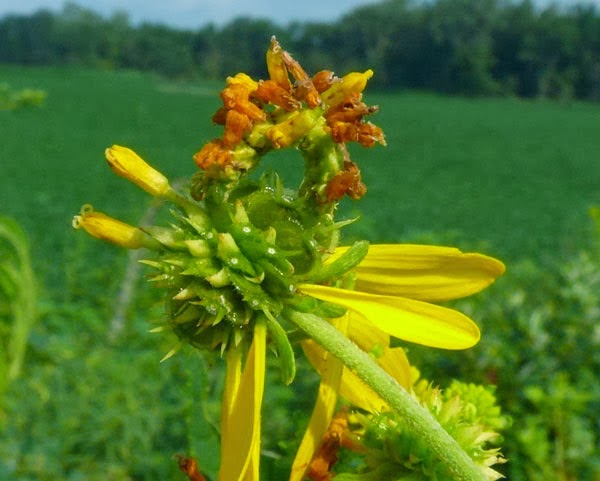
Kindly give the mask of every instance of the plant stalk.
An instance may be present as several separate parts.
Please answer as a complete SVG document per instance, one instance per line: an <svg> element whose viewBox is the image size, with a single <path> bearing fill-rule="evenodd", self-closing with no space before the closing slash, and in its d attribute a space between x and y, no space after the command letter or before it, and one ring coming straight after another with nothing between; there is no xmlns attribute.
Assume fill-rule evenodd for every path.
<svg viewBox="0 0 600 481"><path fill-rule="evenodd" d="M302 313L295 311L289 311L286 316L292 321L311 338L339 359L347 367L372 388L384 400L394 409L402 415L415 434L425 441L441 462L446 465L449 473L458 481L487 481L487 477L460 446L441 426L426 409L368 355L328 322L319 317L309 313Z"/></svg>

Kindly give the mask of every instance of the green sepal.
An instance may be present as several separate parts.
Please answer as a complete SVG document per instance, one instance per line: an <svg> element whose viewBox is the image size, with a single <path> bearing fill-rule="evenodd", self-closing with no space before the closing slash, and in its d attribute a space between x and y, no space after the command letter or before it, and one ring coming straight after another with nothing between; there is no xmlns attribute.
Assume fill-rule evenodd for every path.
<svg viewBox="0 0 600 481"><path fill-rule="evenodd" d="M203 239L189 239L184 241L184 243L191 255L198 257L210 257L212 253L210 244L207 240Z"/></svg>
<svg viewBox="0 0 600 481"><path fill-rule="evenodd" d="M357 241L342 255L332 262L326 263L317 271L309 275L307 280L312 283L321 283L338 279L358 265L364 258L368 252L369 245L368 241Z"/></svg>
<svg viewBox="0 0 600 481"><path fill-rule="evenodd" d="M274 265L267 260L263 259L258 261L258 265L262 268L265 274L264 279L261 284L269 292L278 296L287 297L294 293L294 284L291 277L282 272Z"/></svg>
<svg viewBox="0 0 600 481"><path fill-rule="evenodd" d="M267 328L272 342L279 357L280 374L284 383L288 385L294 380L296 371L295 356L291 344L285 331L280 324L269 311L265 311L264 314L265 315Z"/></svg>
<svg viewBox="0 0 600 481"><path fill-rule="evenodd" d="M291 276L294 272L294 267L283 255L277 247L267 242L260 231L248 224L244 225L233 224L230 229L230 233L234 238L240 249L248 258L253 260L266 259L275 266L285 275Z"/></svg>
<svg viewBox="0 0 600 481"><path fill-rule="evenodd" d="M269 296L262 288L260 284L252 282L235 271L229 271L229 277L232 283L237 289L242 296L244 301L254 310L266 310L277 313L281 311L282 307L281 303Z"/></svg>
<svg viewBox="0 0 600 481"><path fill-rule="evenodd" d="M348 311L344 307L317 299L309 296L296 296L290 298L287 304L295 310L304 313L310 313L323 318L337 318L342 316Z"/></svg>
<svg viewBox="0 0 600 481"><path fill-rule="evenodd" d="M220 266L217 265L212 258L200 258L188 257L186 260L185 269L181 271L181 275L198 277L205 278L213 276L220 271Z"/></svg>
<svg viewBox="0 0 600 481"><path fill-rule="evenodd" d="M185 239L185 232L181 229L174 226L170 228L157 226L149 226L141 228L141 229L164 246L173 250L186 250Z"/></svg>
<svg viewBox="0 0 600 481"><path fill-rule="evenodd" d="M188 200L183 206L184 211L188 215L185 218L186 222L195 229L198 234L203 234L212 229L210 218L205 210L198 204L194 203Z"/></svg>
<svg viewBox="0 0 600 481"><path fill-rule="evenodd" d="M251 277L257 277L259 274L251 262L241 251L231 234L227 233L219 233L218 238L217 255L220 260L230 268Z"/></svg>
<svg viewBox="0 0 600 481"><path fill-rule="evenodd" d="M187 301L192 304L202 306L211 317L213 324L220 322L220 319L224 317L230 321L235 326L243 326L247 325L251 317L251 311L240 300L231 286L220 288L215 288L204 281L192 282L188 287L196 294L197 300Z"/></svg>

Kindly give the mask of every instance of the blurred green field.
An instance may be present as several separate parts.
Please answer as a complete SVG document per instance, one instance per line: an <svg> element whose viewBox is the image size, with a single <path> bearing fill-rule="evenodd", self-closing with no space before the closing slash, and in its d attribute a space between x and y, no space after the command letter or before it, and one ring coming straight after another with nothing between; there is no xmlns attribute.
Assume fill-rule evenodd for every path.
<svg viewBox="0 0 600 481"><path fill-rule="evenodd" d="M380 112L372 119L386 131L388 146L367 150L352 147L353 159L360 164L369 194L359 203L348 202L343 208L343 215L361 214L361 221L348 229L348 238L362 236L377 242L440 239L464 248L482 248L506 260L555 258L579 241L587 226L587 208L600 202L600 144L598 140L600 105L577 103L528 102L515 99L480 99L450 98L414 93L379 94L367 92L367 103L380 105ZM190 157L207 140L220 134L209 118L219 105L219 83L173 84L147 74L55 68L45 69L0 66L0 78L15 88L35 87L48 91L47 105L42 109L0 113L0 212L18 219L32 237L37 268L55 285L63 285L67 274L61 272L78 249L84 249L69 224L72 217L83 203L90 202L97 208L136 224L149 202L148 196L110 172L103 159L103 149L116 142L132 147L171 178L188 177L195 169ZM299 159L274 157L268 163L284 162L291 182L299 180ZM109 256L112 251L95 246Z"/></svg>
<svg viewBox="0 0 600 481"><path fill-rule="evenodd" d="M14 217L28 233L40 289L37 324L30 336L24 374L8 391L6 436L0 436L0 478L12 481L180 479L173 453L196 453L209 475L217 471L216 430L219 407L219 365L213 366L189 350L160 365L157 360L174 344L161 336L148 334L148 323L161 318L163 308L141 278L123 330L115 336L111 322L127 259L126 253L73 230L70 221L84 202L135 225L152 202L148 195L112 173L104 161L104 148L114 143L130 146L172 179L187 178L194 170L192 154L221 131L208 120L219 105L220 83L175 84L147 74L55 68L45 69L0 66L0 80L17 89L31 87L48 91L45 107L0 113L0 215ZM496 286L464 307L480 323L485 336L475 349L458 353L410 348L409 353L424 374L442 382L454 376L473 382L496 382L499 399L520 428L507 433L506 451L513 480L565 480L553 461L572 444L579 449L569 451L570 472L597 473L597 412L600 401L596 378L600 337L589 335L597 324L600 255L574 256L593 239L587 208L600 204L600 104L490 99L447 98L424 93L367 93L366 100L382 109L373 119L387 134L388 147L368 151L351 146L352 157L361 167L369 192L360 203L345 202L341 215L362 217L346 231L347 240L358 237L378 242L441 242L498 256L508 264L509 272ZM283 479L311 406L316 378L303 364L291 391L272 376L266 401L263 474L269 479ZM272 154L265 167L282 166L286 182L299 182L299 158Z"/></svg>

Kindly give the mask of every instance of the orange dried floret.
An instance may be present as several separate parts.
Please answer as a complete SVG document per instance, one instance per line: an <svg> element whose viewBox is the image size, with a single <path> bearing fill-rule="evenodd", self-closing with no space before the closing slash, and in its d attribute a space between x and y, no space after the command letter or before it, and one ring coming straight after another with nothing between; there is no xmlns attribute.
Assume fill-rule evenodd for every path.
<svg viewBox="0 0 600 481"><path fill-rule="evenodd" d="M193 156L193 160L200 169L207 170L214 166L224 167L232 163L232 152L224 147L223 142L219 139L217 139L205 144L202 149Z"/></svg>
<svg viewBox="0 0 600 481"><path fill-rule="evenodd" d="M366 193L366 187L364 183L362 183L360 171L357 165L350 161L344 161L344 169L333 177L327 184L325 190L326 200L328 203L340 200L344 195L348 195L351 199L358 200Z"/></svg>
<svg viewBox="0 0 600 481"><path fill-rule="evenodd" d="M313 481L329 481L334 478L335 474L331 471L338 459L337 453L342 446L348 427L348 418L346 410L337 413L332 420L307 470L305 477Z"/></svg>
<svg viewBox="0 0 600 481"><path fill-rule="evenodd" d="M337 105L331 107L324 113L324 117L331 122L341 121L346 122L358 122L366 115L370 115L378 111L378 106L368 106L363 102L361 100L361 94L353 94Z"/></svg>
<svg viewBox="0 0 600 481"><path fill-rule="evenodd" d="M178 462L179 467L181 471L187 475L190 481L206 481L206 479L199 470L198 465L196 459L192 458L193 457L188 458L183 456L177 456Z"/></svg>
<svg viewBox="0 0 600 481"><path fill-rule="evenodd" d="M225 109L230 110L235 110L246 115L253 121L263 121L267 118L265 112L257 105L250 101L250 96L251 92L245 84L239 83L236 83L229 85L222 90L220 95Z"/></svg>
<svg viewBox="0 0 600 481"><path fill-rule="evenodd" d="M223 135L223 146L230 149L235 147L242 139L245 133L249 132L252 127L252 122L248 116L235 110L229 110L226 115L225 122L225 127Z"/></svg>
<svg viewBox="0 0 600 481"><path fill-rule="evenodd" d="M332 86L334 82L341 80L336 77L332 71L327 70L323 70L318 72L312 77L312 81L314 86L318 93L321 93L328 89Z"/></svg>
<svg viewBox="0 0 600 481"><path fill-rule="evenodd" d="M290 91L286 90L273 80L264 80L259 82L257 90L252 95L264 103L269 103L280 107L287 111L299 110L302 106L301 102L295 98L293 96Z"/></svg>
<svg viewBox="0 0 600 481"><path fill-rule="evenodd" d="M386 144L385 137L383 132L381 128L369 122L365 123L362 123L359 128L358 142L365 147L370 147L378 143L385 146Z"/></svg>

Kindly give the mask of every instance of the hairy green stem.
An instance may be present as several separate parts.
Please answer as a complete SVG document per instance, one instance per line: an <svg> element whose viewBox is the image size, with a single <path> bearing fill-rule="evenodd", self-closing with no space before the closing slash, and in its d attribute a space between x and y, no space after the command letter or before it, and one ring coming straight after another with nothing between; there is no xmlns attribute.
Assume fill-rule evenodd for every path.
<svg viewBox="0 0 600 481"><path fill-rule="evenodd" d="M426 409L421 406L416 399L403 388L368 355L330 324L319 317L312 314L289 311L286 316L292 321L311 338L339 359L353 372L372 388L376 392L393 408L402 415L415 434L425 441L440 461L446 465L449 472L457 481L487 481L486 476L454 439L448 434Z"/></svg>

